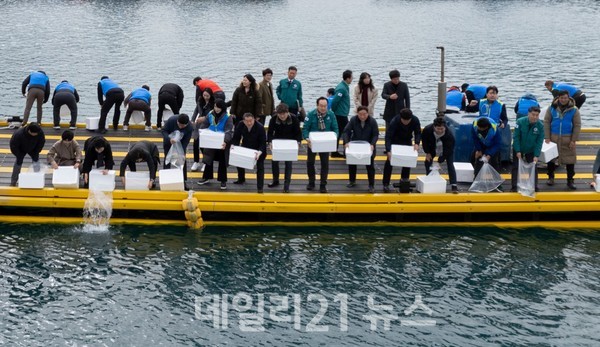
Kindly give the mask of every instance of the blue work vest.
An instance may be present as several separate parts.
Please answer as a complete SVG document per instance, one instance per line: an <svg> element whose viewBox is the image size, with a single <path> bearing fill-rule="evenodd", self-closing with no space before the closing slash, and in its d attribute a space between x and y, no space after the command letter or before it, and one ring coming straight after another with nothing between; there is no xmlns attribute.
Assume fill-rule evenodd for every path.
<svg viewBox="0 0 600 347"><path fill-rule="evenodd" d="M446 105L452 106L458 108L459 110L462 106L463 96L462 92L461 92L457 90L454 90L447 92L446 99Z"/></svg>
<svg viewBox="0 0 600 347"><path fill-rule="evenodd" d="M229 114L225 114L221 119L218 124L216 123L215 122L215 118L212 112L208 113L209 128L211 131L224 133L225 131L225 126L229 117Z"/></svg>
<svg viewBox="0 0 600 347"><path fill-rule="evenodd" d="M560 90L558 91L562 91L564 90L568 92L570 97L573 97L576 93L578 90L578 88L572 85L571 85L564 83L553 84L553 89Z"/></svg>
<svg viewBox="0 0 600 347"><path fill-rule="evenodd" d="M151 94L149 91L143 88L139 88L135 90L131 93L131 95L130 100L137 99L142 100L148 104L150 104Z"/></svg>
<svg viewBox="0 0 600 347"><path fill-rule="evenodd" d="M104 79L100 81L101 86L103 95L106 96L106 93L110 90L115 88L119 88L118 84L112 80L110 79Z"/></svg>
<svg viewBox="0 0 600 347"><path fill-rule="evenodd" d="M55 89L55 93L62 90L68 90L73 93L75 92L75 89L73 85L67 82L61 82Z"/></svg>
<svg viewBox="0 0 600 347"><path fill-rule="evenodd" d="M41 86L45 91L46 84L49 80L49 78L45 74L36 71L36 72L31 73L30 76L29 87L34 86L32 85Z"/></svg>
<svg viewBox="0 0 600 347"><path fill-rule="evenodd" d="M484 98L486 94L487 86L483 85L469 85L469 88L468 86L467 91L469 91L473 92L476 101Z"/></svg>
<svg viewBox="0 0 600 347"><path fill-rule="evenodd" d="M573 126L573 117L576 111L576 107L572 107L568 109L563 113L558 110L559 109L551 106L552 123L551 121L551 130L552 134L564 135L568 135L572 134Z"/></svg>
<svg viewBox="0 0 600 347"><path fill-rule="evenodd" d="M539 107L539 103L534 99L527 98L521 97L518 101L517 118L523 117L528 115L528 111L530 107L534 106Z"/></svg>
<svg viewBox="0 0 600 347"><path fill-rule="evenodd" d="M480 113L479 117L487 117L491 119L496 123L500 123L500 118L503 104L497 100L491 104L489 102L486 98L479 101L479 113Z"/></svg>

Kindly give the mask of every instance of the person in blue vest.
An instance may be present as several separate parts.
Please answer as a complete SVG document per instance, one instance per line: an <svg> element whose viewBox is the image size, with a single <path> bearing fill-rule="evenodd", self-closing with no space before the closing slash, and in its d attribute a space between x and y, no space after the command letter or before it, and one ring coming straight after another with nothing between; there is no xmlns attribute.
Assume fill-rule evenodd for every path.
<svg viewBox="0 0 600 347"><path fill-rule="evenodd" d="M517 120L513 134L513 162L511 174L511 192L517 192L518 171L520 159L527 163L533 163L537 164L541 151L544 139L544 128L543 124L539 119L541 109L537 106L531 106L529 110L526 118L522 117ZM538 171L536 165L535 170L535 191L538 192Z"/></svg>
<svg viewBox="0 0 600 347"><path fill-rule="evenodd" d="M498 125L490 118L486 117L482 117L473 122L472 132L472 136L474 144L474 148L470 160L474 168L474 174L476 177L483 165L482 157L485 157L487 161L495 170L499 172L500 159L501 137Z"/></svg>
<svg viewBox="0 0 600 347"><path fill-rule="evenodd" d="M26 95L26 104L24 112L23 127L27 124L34 101L37 101L37 123L41 125L42 117L42 105L48 101L50 93L50 86L49 79L45 72L40 70L31 73L22 83L22 93L25 98Z"/></svg>
<svg viewBox="0 0 600 347"><path fill-rule="evenodd" d="M530 93L526 93L520 98L515 105L514 110L515 111L517 120L523 117L528 116L530 107L540 107L536 97Z"/></svg>
<svg viewBox="0 0 600 347"><path fill-rule="evenodd" d="M224 140L221 149L216 149L204 148L203 153L203 161L205 164L202 179L196 183L200 185L206 185L213 177L213 171L214 161L218 161L219 165L217 178L221 183L221 190L227 190L227 170L230 146L233 135L233 119L227 112L226 102L222 99L216 99L213 110L206 116L198 119L200 129L208 129L212 131L224 133Z"/></svg>
<svg viewBox="0 0 600 347"><path fill-rule="evenodd" d="M350 111L350 97L349 86L352 82L353 78L351 70L345 70L342 76L343 80L337 85L334 92L334 96L331 102L331 110L336 116L339 131L338 138L338 145L341 138L341 133L348 123L348 118ZM331 155L332 158L341 158L345 157L343 147L341 152L333 152Z"/></svg>
<svg viewBox="0 0 600 347"><path fill-rule="evenodd" d="M327 94L326 96L328 104L327 109L328 110L332 109L331 108L331 103L334 97L335 93L335 88L330 88L327 90Z"/></svg>
<svg viewBox="0 0 600 347"><path fill-rule="evenodd" d="M181 131L182 137L180 140L184 153L187 153L187 147L193 134L193 127L187 114L180 114L180 115L171 117L165 121L164 126L161 130L163 138L163 146L165 157L166 157L171 147L176 141L170 138L169 135L176 131ZM187 160L184 160L183 168L184 184L187 179ZM167 163L165 159L164 164L164 169L171 169L171 163Z"/></svg>
<svg viewBox="0 0 600 347"><path fill-rule="evenodd" d="M123 130L128 130L129 122L133 111L141 111L144 113L145 123L145 131L147 132L151 130L151 96L150 89L148 85L143 85L142 87L134 90L126 97L124 102L127 109L123 125Z"/></svg>
<svg viewBox="0 0 600 347"><path fill-rule="evenodd" d="M486 90L486 98L479 101L479 117L486 117L490 118L497 124L499 128L503 129L508 122L508 120L505 106L502 102L498 101L498 90L496 86L489 86Z"/></svg>
<svg viewBox="0 0 600 347"><path fill-rule="evenodd" d="M467 103L465 109L466 112L479 112L479 101L484 98L487 92L487 86L480 84L468 84L466 83L461 86L464 90L465 95L467 99Z"/></svg>
<svg viewBox="0 0 600 347"><path fill-rule="evenodd" d="M581 118L580 113L576 106L573 98L569 97L569 93L565 90L561 90L546 112L544 119L545 143L553 142L557 144L559 156L558 159L561 164L566 164L567 176L567 187L571 190L577 189L574 183L575 169L575 165L577 161L576 146L581 130ZM547 169L548 178L547 185L551 186L554 185L554 174L556 167L555 160L548 162Z"/></svg>
<svg viewBox="0 0 600 347"><path fill-rule="evenodd" d="M563 90L568 92L570 97L575 101L575 105L579 110L586 101L586 95L580 89L575 86L562 82L555 83L553 80L547 80L545 83L545 87L551 92L554 98L558 97L558 92Z"/></svg>
<svg viewBox="0 0 600 347"><path fill-rule="evenodd" d="M72 130L76 129L76 124L78 112L77 105L79 101L79 96L77 91L74 86L67 81L68 80L63 80L55 89L52 99L53 109L53 113L54 129L60 129L60 110L62 105L66 105L69 109L71 114L70 125L70 129Z"/></svg>
<svg viewBox="0 0 600 347"><path fill-rule="evenodd" d="M465 110L466 104L466 97L463 93L458 86L451 86L448 90L446 94L446 105L457 109L461 111Z"/></svg>
<svg viewBox="0 0 600 347"><path fill-rule="evenodd" d="M110 110L113 106L115 107L112 125L114 130L117 131L121 113L120 108L125 98L123 89L120 88L118 84L107 76L102 76L97 87L97 93L98 99L101 109L100 117L97 131L100 133L106 133L106 119Z"/></svg>

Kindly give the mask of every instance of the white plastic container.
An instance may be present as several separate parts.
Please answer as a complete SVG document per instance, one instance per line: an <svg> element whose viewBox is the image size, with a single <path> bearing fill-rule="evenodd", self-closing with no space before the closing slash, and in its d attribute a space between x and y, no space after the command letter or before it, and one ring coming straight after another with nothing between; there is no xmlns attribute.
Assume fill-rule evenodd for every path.
<svg viewBox="0 0 600 347"><path fill-rule="evenodd" d="M54 188L67 189L79 189L79 170L71 166L59 166L57 170L56 168L53 173L52 183Z"/></svg>
<svg viewBox="0 0 600 347"><path fill-rule="evenodd" d="M558 151L557 144L551 141L548 145L544 140L542 147L541 153L539 159L542 162L547 163L554 159L558 157Z"/></svg>
<svg viewBox="0 0 600 347"><path fill-rule="evenodd" d="M596 174L595 177L595 188L596 192L600 192L600 174Z"/></svg>
<svg viewBox="0 0 600 347"><path fill-rule="evenodd" d="M337 137L335 132L329 132L331 131L324 132L320 132L316 131L314 132L310 132L309 137L311 144L311 151L314 153L337 152Z"/></svg>
<svg viewBox="0 0 600 347"><path fill-rule="evenodd" d="M137 110L132 112L130 120L130 124L145 124L144 112Z"/></svg>
<svg viewBox="0 0 600 347"><path fill-rule="evenodd" d="M27 172L20 172L18 180L18 187L24 189L43 189L45 185L45 172L41 170L39 172L35 172L31 171Z"/></svg>
<svg viewBox="0 0 600 347"><path fill-rule="evenodd" d="M454 162L455 171L456 171L457 182L459 182L472 183L474 179L474 169L472 164L468 162Z"/></svg>
<svg viewBox="0 0 600 347"><path fill-rule="evenodd" d="M258 151L251 149L246 148L239 146L232 146L230 151L229 158L229 165L238 167L246 169L254 169L256 162L256 155Z"/></svg>
<svg viewBox="0 0 600 347"><path fill-rule="evenodd" d="M100 117L87 117L86 120L86 129L91 130L97 130L99 127L99 121Z"/></svg>
<svg viewBox="0 0 600 347"><path fill-rule="evenodd" d="M439 175L435 174L436 175L421 176L417 177L416 185L417 191L427 194L442 194L446 192L447 181Z"/></svg>
<svg viewBox="0 0 600 347"><path fill-rule="evenodd" d="M169 109L165 109L163 112L162 122L164 126L164 124L167 120L173 116L174 116L174 113Z"/></svg>
<svg viewBox="0 0 600 347"><path fill-rule="evenodd" d="M167 169L159 170L159 175L160 191L184 191L184 183L183 170L176 168L174 169Z"/></svg>
<svg viewBox="0 0 600 347"><path fill-rule="evenodd" d="M206 129L199 129L199 147L202 148L217 149L221 149L224 142L224 138L225 134L220 132L216 132Z"/></svg>
<svg viewBox="0 0 600 347"><path fill-rule="evenodd" d="M111 192L115 190L115 177L116 175L115 170L109 170L106 175L103 174L103 170L91 170L88 177L89 183L89 190L93 190L107 192Z"/></svg>
<svg viewBox="0 0 600 347"><path fill-rule="evenodd" d="M396 145L392 145L391 152L392 152L390 165L392 166L401 167L416 168L417 164L418 152L414 150L414 146Z"/></svg>
<svg viewBox="0 0 600 347"><path fill-rule="evenodd" d="M365 141L352 141L348 143L348 147L345 152L346 156L346 161L347 165L371 165L371 160L372 152L370 143Z"/></svg>
<svg viewBox="0 0 600 347"><path fill-rule="evenodd" d="M66 121L70 121L71 116L71 112L67 105L65 104L63 104L60 109L59 113L60 117L61 120Z"/></svg>
<svg viewBox="0 0 600 347"><path fill-rule="evenodd" d="M129 190L142 191L149 190L148 186L149 180L149 172L147 171L136 172L126 171L125 174L125 190Z"/></svg>
<svg viewBox="0 0 600 347"><path fill-rule="evenodd" d="M274 139L272 142L272 161L298 161L298 142L294 140Z"/></svg>

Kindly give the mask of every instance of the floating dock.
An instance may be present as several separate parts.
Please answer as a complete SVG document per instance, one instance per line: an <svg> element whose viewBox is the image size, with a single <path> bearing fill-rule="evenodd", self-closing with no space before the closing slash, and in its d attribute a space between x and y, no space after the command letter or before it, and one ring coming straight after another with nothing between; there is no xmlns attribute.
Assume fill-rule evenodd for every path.
<svg viewBox="0 0 600 347"><path fill-rule="evenodd" d="M205 225L420 225L452 225L473 226L492 225L504 227L599 228L600 222L600 194L588 187L593 178L592 169L600 143L600 129L584 129L578 145L578 162L576 166L576 191L567 191L564 165L557 169L555 186L546 186L545 167L540 167L539 174L541 191L533 198L524 197L517 193L467 193L470 184L459 184L460 194L383 193L382 185L383 155L383 130L377 147L376 168L376 194L369 194L365 168L358 166L357 185L352 188L345 188L348 181L347 165L344 158L330 158L330 170L327 194L306 190L306 147L302 145L298 162L294 162L291 192L287 194L282 193L282 185L272 189L266 186L272 179L270 154L265 163L265 185L263 195L256 192L255 173L247 171L245 185L232 184L238 178L235 167L228 167L228 189L222 192L217 181L201 186L196 183L201 177L202 172L188 172L187 186L193 190ZM10 153L9 141L14 129L0 130L0 221L14 223L82 223L82 210L89 193L87 189L53 189L50 175L46 175L46 189L30 190L8 187L15 157ZM125 191L117 178L117 188L113 193L113 216L110 223L187 225L182 202L188 196L188 192L143 191ZM131 126L129 131L109 130L104 136L111 144L117 168L131 146L137 141L146 140L155 142L161 151L161 162L164 157L161 134L155 130L145 133L141 127ZM39 159L45 161L47 151L66 128L55 130L48 124L43 124L47 143ZM82 147L88 137L98 135L79 125L74 137ZM424 155L421 151L417 168L411 171L411 181L424 174ZM500 172L505 180L503 187L506 192L510 190L510 167ZM187 152L188 170L193 162L191 142ZM399 182L400 170L395 168L392 182ZM23 167L27 168L31 162L27 155ZM146 170L146 164L140 164L137 169ZM319 173L319 160L315 165Z"/></svg>

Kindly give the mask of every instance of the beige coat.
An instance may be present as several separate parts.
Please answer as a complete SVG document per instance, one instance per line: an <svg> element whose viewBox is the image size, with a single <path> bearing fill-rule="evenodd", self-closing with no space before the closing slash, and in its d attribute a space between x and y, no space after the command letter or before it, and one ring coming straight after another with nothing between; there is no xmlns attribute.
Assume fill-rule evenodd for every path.
<svg viewBox="0 0 600 347"><path fill-rule="evenodd" d="M53 165L51 164L55 163L59 166L70 166L75 165L76 162L81 162L82 153L77 141L73 140L69 142L65 142L62 140L60 140L55 143L48 152L47 157L48 164Z"/></svg>
<svg viewBox="0 0 600 347"><path fill-rule="evenodd" d="M574 142L578 141L581 129L581 118L579 110L576 109L572 122L573 122L572 134L560 136L559 134L552 134L551 131L552 116L551 109L558 107L557 97L552 103L551 107L548 108L544 117L544 125L545 139L549 139L553 142L557 144L559 155L559 163L564 164L575 164L577 161L576 152L576 148L571 149L569 146L572 141ZM562 114L575 107L575 101L571 98L567 107L563 112L558 111L562 119Z"/></svg>
<svg viewBox="0 0 600 347"><path fill-rule="evenodd" d="M275 110L274 101L274 96L272 84L271 82L267 82L263 80L259 84L259 94L261 95L262 105L262 113L259 115L273 115Z"/></svg>
<svg viewBox="0 0 600 347"><path fill-rule="evenodd" d="M369 108L369 115L373 117L374 117L374 110L375 104L378 99L379 95L378 94L378 90L375 86L372 90L369 90L368 95L368 99L369 103L367 107ZM354 89L354 103L355 107L354 109L355 115L357 112L357 108L362 105L361 102L362 96L361 98L361 93L359 87L359 85L356 85Z"/></svg>

